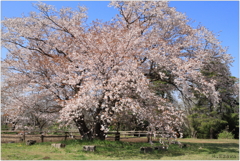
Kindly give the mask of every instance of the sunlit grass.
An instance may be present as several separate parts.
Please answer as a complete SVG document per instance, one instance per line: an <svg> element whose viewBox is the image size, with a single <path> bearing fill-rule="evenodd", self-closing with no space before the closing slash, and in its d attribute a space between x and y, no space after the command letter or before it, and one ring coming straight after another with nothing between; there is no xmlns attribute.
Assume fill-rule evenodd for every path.
<svg viewBox="0 0 240 161"><path fill-rule="evenodd" d="M180 141L187 143L188 147L182 149L177 146L179 145L170 145L168 151L154 151L151 153L140 153L140 147L145 146L152 146L148 143L142 143L106 141L94 140L96 141L88 141L74 140L62 141L60 142L66 144L66 148L59 149L52 147L50 142L42 143L38 143L32 146L28 146L23 143L10 143L2 144L1 153L2 151L2 160L223 160L239 160L239 147L238 140L213 140L191 139L181 139ZM96 145L96 152L86 152L82 150L84 145ZM154 143L153 147L154 146L159 146L159 143Z"/></svg>

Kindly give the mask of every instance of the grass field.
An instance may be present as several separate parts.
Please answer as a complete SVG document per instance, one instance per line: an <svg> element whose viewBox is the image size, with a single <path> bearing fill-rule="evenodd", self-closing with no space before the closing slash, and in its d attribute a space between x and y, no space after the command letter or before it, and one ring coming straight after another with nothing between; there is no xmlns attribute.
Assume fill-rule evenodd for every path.
<svg viewBox="0 0 240 161"><path fill-rule="evenodd" d="M131 138L131 142L123 141L118 142L112 141L102 141L98 140L92 141L70 140L64 141L58 141L65 144L66 144L66 148L58 149L51 146L51 142L40 143L30 146L28 146L23 143L5 143L1 144L1 159L4 160L239 160L239 140L221 140L199 139L179 139L180 143L181 142L187 143L188 147L182 149L177 146L179 145L170 145L168 151L154 151L151 153L140 153L140 147L145 146L152 146L148 143L145 143L146 139L142 139L144 140L135 142ZM84 145L96 145L96 152L86 152L82 150ZM153 147L154 146L159 146L159 143L154 143Z"/></svg>

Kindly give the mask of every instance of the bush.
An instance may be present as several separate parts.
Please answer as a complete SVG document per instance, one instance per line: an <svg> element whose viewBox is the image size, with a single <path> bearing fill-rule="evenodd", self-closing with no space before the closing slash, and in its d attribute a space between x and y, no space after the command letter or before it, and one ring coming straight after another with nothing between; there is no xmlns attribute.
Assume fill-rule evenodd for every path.
<svg viewBox="0 0 240 161"><path fill-rule="evenodd" d="M1 130L5 131L3 130L9 130L9 127L6 125L1 125Z"/></svg>
<svg viewBox="0 0 240 161"><path fill-rule="evenodd" d="M218 139L234 139L234 135L232 133L225 130L223 131L222 132L218 134Z"/></svg>

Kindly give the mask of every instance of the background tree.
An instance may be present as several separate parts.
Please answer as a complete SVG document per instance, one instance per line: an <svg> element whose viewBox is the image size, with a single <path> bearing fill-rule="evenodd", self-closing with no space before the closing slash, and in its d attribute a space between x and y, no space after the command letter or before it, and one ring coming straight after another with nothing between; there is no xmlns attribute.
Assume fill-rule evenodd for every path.
<svg viewBox="0 0 240 161"><path fill-rule="evenodd" d="M213 79L217 82L214 88L219 92L219 96L220 100L217 106L213 106L212 100L203 95L196 91L195 94L199 98L195 100L191 107L193 107L188 111L190 121L195 134L198 133L198 137L207 138L217 138L218 133L219 133L227 126L232 126L229 130L235 134L236 139L238 135L238 120L239 120L238 116L239 110L238 112L239 104L237 99L238 97L238 82L236 78L231 76L228 68L220 62L215 61L208 64L204 67L201 71L205 77L209 79Z"/></svg>
<svg viewBox="0 0 240 161"><path fill-rule="evenodd" d="M11 77L7 77L5 74L4 82L2 85L1 91L5 96L1 98L8 98L6 99L2 99L2 112L6 118L6 124L12 124L12 130L19 128L24 129L40 130L41 132L45 128L50 126L53 122L57 121L58 115L61 108L49 93L45 91L34 91L35 89L28 84L11 84ZM10 84L5 84L7 82Z"/></svg>

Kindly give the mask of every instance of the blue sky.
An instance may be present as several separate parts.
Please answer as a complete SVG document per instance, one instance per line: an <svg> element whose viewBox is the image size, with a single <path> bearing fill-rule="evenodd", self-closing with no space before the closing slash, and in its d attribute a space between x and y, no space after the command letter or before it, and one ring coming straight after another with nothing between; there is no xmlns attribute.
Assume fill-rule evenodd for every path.
<svg viewBox="0 0 240 161"><path fill-rule="evenodd" d="M220 36L217 38L222 42L222 46L229 47L228 52L230 54L234 57L234 62L230 68L232 75L239 78L239 15L239 1L170 1L169 4L171 7L175 7L177 10L186 14L189 19L195 20L192 26L198 26L196 25L201 24L216 34L220 32ZM89 17L88 22L91 22L93 20L98 19L106 21L111 19L113 17L119 12L113 8L107 7L109 2L107 1L44 1L45 3L53 5L59 9L65 6L76 8L77 4L84 5L88 8L88 15ZM32 3L36 3L36 1L1 1L1 18L3 21L4 17L21 17L22 13L26 15L31 11L37 11L33 6L32 8ZM4 58L6 54L6 50L2 49L2 58Z"/></svg>

